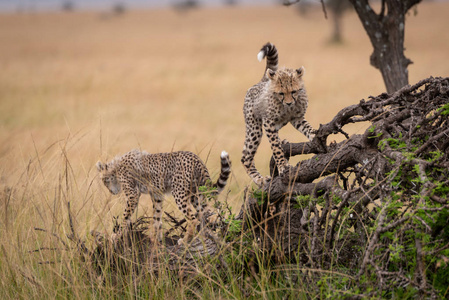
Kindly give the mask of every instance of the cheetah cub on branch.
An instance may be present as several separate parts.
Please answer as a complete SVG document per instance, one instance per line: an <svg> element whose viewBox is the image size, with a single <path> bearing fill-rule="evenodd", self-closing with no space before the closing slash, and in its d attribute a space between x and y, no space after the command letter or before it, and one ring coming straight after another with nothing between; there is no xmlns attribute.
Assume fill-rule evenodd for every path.
<svg viewBox="0 0 449 300"><path fill-rule="evenodd" d="M224 188L230 175L230 163L229 156L224 150L221 155L221 172L217 181L212 184L209 173L205 165L198 156L193 153L185 151L166 153L151 154L137 150L133 150L123 155L118 157L107 163L98 162L96 166L100 174L101 179L110 192L115 195L123 191L126 197L126 208L123 215L123 219L118 236L127 228L130 218L137 206L141 193L150 194L153 202L153 215L156 238L159 242L162 237L161 231L164 194L170 192L173 196L179 209L185 216L189 224L184 240L188 241L192 236L199 221L203 221L203 214L209 210L205 195L199 192L198 188L205 185L213 188L212 196L217 196ZM195 208L196 214L192 208L192 204Z"/></svg>
<svg viewBox="0 0 449 300"><path fill-rule="evenodd" d="M279 172L282 173L286 170L288 163L284 156L278 131L289 122L299 131L311 141L315 136L315 131L310 124L306 121L304 117L308 104L308 100L303 80L304 71L303 67L295 70L287 68L282 68L278 69L278 53L276 47L270 43L266 43L257 55L260 62L266 57L267 61L264 75L259 83L253 86L248 90L246 95L243 109L246 126L246 135L243 149L242 162L245 169L248 174L256 184L260 186L269 181L270 177L264 177L257 171L254 161L254 156L261 141L263 128L268 137Z"/></svg>

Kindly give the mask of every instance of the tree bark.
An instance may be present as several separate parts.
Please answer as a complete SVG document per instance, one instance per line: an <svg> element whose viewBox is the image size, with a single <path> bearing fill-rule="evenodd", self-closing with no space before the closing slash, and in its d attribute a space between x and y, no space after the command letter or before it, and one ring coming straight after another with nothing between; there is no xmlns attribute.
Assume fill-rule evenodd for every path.
<svg viewBox="0 0 449 300"><path fill-rule="evenodd" d="M404 41L405 15L410 8L422 0L382 0L382 5L380 13L376 14L370 5L368 0L349 0L353 5L369 37L374 50L370 58L371 65L380 70L388 93L392 93L404 86L408 84L408 65L413 62L404 55Z"/></svg>

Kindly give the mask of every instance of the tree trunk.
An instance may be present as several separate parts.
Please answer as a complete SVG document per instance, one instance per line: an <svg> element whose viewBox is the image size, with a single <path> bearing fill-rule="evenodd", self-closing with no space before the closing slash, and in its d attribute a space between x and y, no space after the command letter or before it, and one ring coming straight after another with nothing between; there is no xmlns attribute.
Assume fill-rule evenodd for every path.
<svg viewBox="0 0 449 300"><path fill-rule="evenodd" d="M367 0L350 0L354 7L371 41L374 50L370 58L371 65L380 70L388 93L393 93L408 84L408 65L412 63L404 54L404 39L405 15L410 8L422 0L382 0L382 5L380 13L376 14L369 4Z"/></svg>

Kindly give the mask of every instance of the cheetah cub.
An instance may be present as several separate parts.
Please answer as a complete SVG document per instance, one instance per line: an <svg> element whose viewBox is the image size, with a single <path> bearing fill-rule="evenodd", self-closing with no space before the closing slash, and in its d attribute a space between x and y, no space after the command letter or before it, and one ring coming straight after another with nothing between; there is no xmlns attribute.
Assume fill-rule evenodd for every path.
<svg viewBox="0 0 449 300"><path fill-rule="evenodd" d="M217 181L212 184L209 173L205 165L198 156L193 153L185 151L166 153L151 154L137 150L133 150L123 155L118 157L107 163L98 162L96 166L100 174L101 179L110 192L115 195L122 191L126 197L126 208L124 212L121 227L117 236L121 235L130 222L130 218L137 206L141 193L150 194L153 202L153 216L156 239L160 241L162 237L161 231L164 194L170 192L173 196L179 209L190 223L185 237L186 242L191 238L199 221L202 221L203 214L209 210L205 196L199 192L198 187L206 185L214 189L212 195L216 196L223 190L230 175L230 163L229 156L224 150L221 155L221 172ZM195 208L196 214L192 208L192 204Z"/></svg>
<svg viewBox="0 0 449 300"><path fill-rule="evenodd" d="M246 95L243 109L246 126L246 134L241 161L247 173L256 184L260 186L269 181L270 177L264 177L257 171L254 161L254 156L262 139L262 131L264 130L269 140L279 172L282 173L286 170L288 163L284 156L278 131L289 122L299 131L305 135L311 141L315 135L315 131L310 124L306 121L304 117L308 104L308 100L303 80L304 68L302 67L298 69L278 68L278 53L276 47L270 43L266 43L257 55L260 62L266 57L267 61L264 75L259 83L253 86L248 90Z"/></svg>

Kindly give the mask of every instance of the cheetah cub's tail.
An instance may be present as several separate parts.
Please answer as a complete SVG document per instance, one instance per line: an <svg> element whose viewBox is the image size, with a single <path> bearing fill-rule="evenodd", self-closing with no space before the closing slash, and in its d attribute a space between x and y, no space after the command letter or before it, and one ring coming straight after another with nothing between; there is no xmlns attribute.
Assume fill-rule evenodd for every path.
<svg viewBox="0 0 449 300"><path fill-rule="evenodd" d="M261 49L257 56L258 60L261 61L266 57L267 61L266 62L266 66L264 74L264 78L268 68L274 71L277 71L278 67L278 53L276 47L272 44L268 42Z"/></svg>
<svg viewBox="0 0 449 300"><path fill-rule="evenodd" d="M213 187L217 188L217 193L220 193L226 185L230 175L231 171L231 163L229 158L229 154L225 151L222 151L221 156L221 171L219 177L217 181L213 186Z"/></svg>

